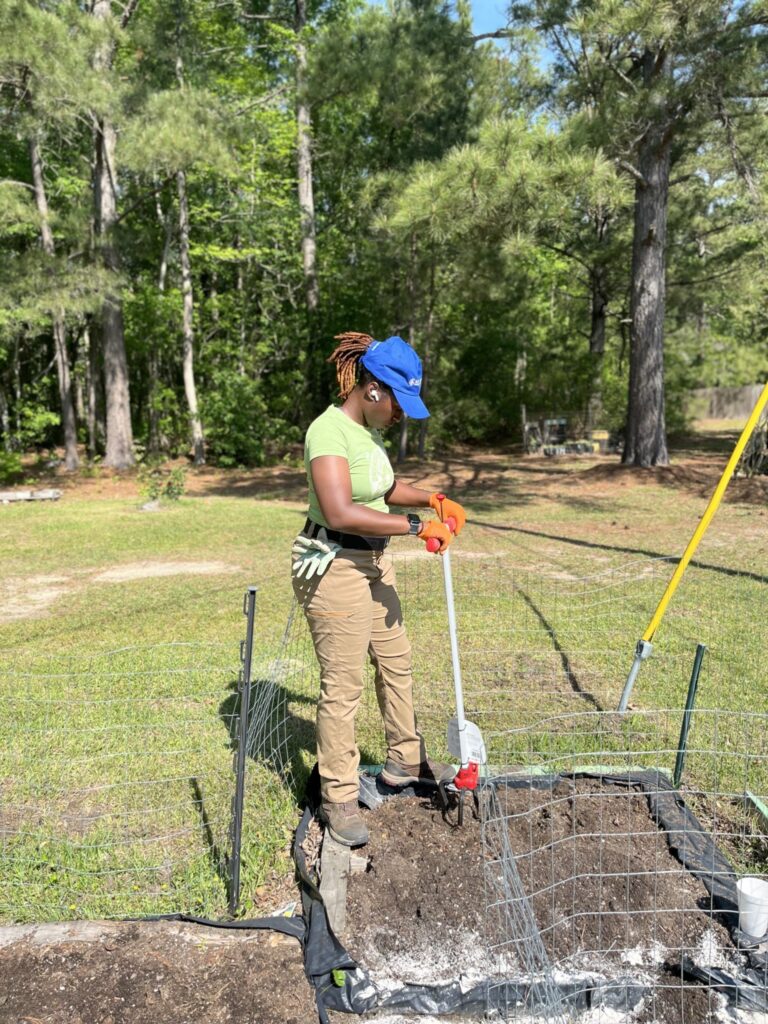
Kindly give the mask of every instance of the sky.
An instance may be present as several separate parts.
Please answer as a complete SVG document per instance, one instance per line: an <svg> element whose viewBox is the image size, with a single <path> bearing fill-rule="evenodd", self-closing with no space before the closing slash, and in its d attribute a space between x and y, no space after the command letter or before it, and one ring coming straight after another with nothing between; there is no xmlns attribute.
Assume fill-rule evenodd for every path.
<svg viewBox="0 0 768 1024"><path fill-rule="evenodd" d="M508 7L508 0L471 0L471 5L473 17L473 27L475 34L492 31L506 26L506 11Z"/></svg>
<svg viewBox="0 0 768 1024"><path fill-rule="evenodd" d="M493 31L506 25L506 11L509 5L508 0L471 0L471 5L473 16L473 29L476 34ZM377 5L383 5L387 0L368 0L368 2Z"/></svg>

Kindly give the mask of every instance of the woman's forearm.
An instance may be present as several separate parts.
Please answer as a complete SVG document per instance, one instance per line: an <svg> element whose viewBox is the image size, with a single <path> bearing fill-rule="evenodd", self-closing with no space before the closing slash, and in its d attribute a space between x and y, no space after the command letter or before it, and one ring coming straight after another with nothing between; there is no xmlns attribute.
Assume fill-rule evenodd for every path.
<svg viewBox="0 0 768 1024"><path fill-rule="evenodd" d="M401 536L409 533L409 523L405 515L384 513L371 509L364 505L354 504L331 510L323 509L323 514L330 528L338 531L352 533L365 536Z"/></svg>
<svg viewBox="0 0 768 1024"><path fill-rule="evenodd" d="M430 508L430 492L396 480L393 486L384 498L388 505L409 508Z"/></svg>

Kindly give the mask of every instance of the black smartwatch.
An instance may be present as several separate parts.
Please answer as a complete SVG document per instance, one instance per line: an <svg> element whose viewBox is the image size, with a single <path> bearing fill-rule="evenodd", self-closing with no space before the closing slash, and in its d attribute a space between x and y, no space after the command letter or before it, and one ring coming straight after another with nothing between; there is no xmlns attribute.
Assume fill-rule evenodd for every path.
<svg viewBox="0 0 768 1024"><path fill-rule="evenodd" d="M419 516L413 513L408 513L407 517L409 524L409 535L414 536L418 536L421 530L422 522Z"/></svg>

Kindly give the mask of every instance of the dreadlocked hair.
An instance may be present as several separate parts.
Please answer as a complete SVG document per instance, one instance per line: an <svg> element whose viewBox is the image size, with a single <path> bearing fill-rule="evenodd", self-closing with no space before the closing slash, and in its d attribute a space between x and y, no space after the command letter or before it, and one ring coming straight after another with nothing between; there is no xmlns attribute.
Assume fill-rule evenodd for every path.
<svg viewBox="0 0 768 1024"><path fill-rule="evenodd" d="M340 342L327 361L335 363L337 380L339 387L339 395L342 400L346 399L356 385L359 360L373 340L371 336L363 333L353 332L346 332L335 336L335 340Z"/></svg>

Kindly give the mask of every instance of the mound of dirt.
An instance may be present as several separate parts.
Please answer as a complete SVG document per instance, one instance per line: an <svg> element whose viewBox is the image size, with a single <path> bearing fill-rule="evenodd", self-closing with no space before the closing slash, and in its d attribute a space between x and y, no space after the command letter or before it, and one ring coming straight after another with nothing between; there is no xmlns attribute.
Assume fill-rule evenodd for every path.
<svg viewBox="0 0 768 1024"><path fill-rule="evenodd" d="M726 930L712 916L708 891L670 853L665 833L652 820L647 800L641 792L603 783L600 779L579 778L560 781L554 789L501 788L498 797L516 866L552 966L571 976L585 971L608 977L634 976L653 989L640 1006L618 1020L678 1024L694 1020L699 1024L722 1019L723 997L683 981L679 965L684 954L702 966L734 966L740 961ZM496 975L501 965L508 977L525 975L514 963L515 936L506 934L486 911L486 884L479 822L468 814L461 830L446 825L433 801L399 796L366 815L370 832L368 872L349 878L346 933L340 939L385 994L407 983L433 985L460 979L471 984ZM506 941L506 964L500 965L493 947Z"/></svg>
<svg viewBox="0 0 768 1024"><path fill-rule="evenodd" d="M670 852L665 833L652 821L646 797L640 792L605 784L597 778L562 779L552 790L501 788L498 800L506 821L523 888L529 897L548 953L558 964L589 951L630 951L636 961L652 964L697 948L705 932L713 931L719 947L732 949L729 933L710 915L710 897L704 885L690 874Z"/></svg>
<svg viewBox="0 0 768 1024"><path fill-rule="evenodd" d="M665 467L640 468L613 462L600 462L574 474L570 483L588 486L594 482L622 486L638 486L658 484L690 492L709 499L719 481L727 460L705 457L680 459ZM735 477L730 480L723 499L728 502L763 505L768 497L768 476Z"/></svg>
<svg viewBox="0 0 768 1024"><path fill-rule="evenodd" d="M486 977L492 963L482 939L485 906L482 852L479 823L467 812L463 830L453 830L444 820L432 800L398 796L367 815L371 839L365 851L370 859L367 873L350 876L347 892L347 932L340 938L355 959L371 972L377 984L385 989L398 987L401 983L432 984L454 980L459 972L479 980Z"/></svg>

